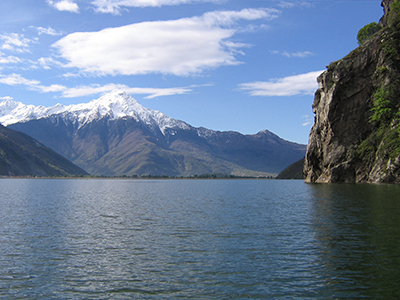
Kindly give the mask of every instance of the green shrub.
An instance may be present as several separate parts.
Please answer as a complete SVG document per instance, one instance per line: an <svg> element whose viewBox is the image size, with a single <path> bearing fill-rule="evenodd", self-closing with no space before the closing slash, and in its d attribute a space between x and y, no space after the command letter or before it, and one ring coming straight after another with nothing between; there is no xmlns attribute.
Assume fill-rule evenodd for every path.
<svg viewBox="0 0 400 300"><path fill-rule="evenodd" d="M370 135L361 143L357 149L357 154L363 161L375 160L377 155L382 157L384 156L391 159L397 158L400 153L400 69L400 47L399 43L400 37L400 0L397 0L392 3L388 17L388 26L384 30L379 48L383 53L384 62L376 70L376 77L381 86L373 95L373 104L371 110L371 116L369 120L374 128ZM371 36L375 25L372 23L360 30L358 38L360 44Z"/></svg>
<svg viewBox="0 0 400 300"><path fill-rule="evenodd" d="M371 122L377 125L385 125L390 121L391 115L391 102L389 98L389 94L390 94L388 90L380 87L374 95L374 99L373 108L370 110L374 113L373 114L370 118Z"/></svg>
<svg viewBox="0 0 400 300"><path fill-rule="evenodd" d="M398 0L396 0L396 1L392 3L390 7L390 11L388 17L388 25L391 27L399 28L400 26L400 1Z"/></svg>
<svg viewBox="0 0 400 300"><path fill-rule="evenodd" d="M398 133L395 129L391 129L390 127L382 127L375 131L362 142L359 146L356 153L357 153L358 157L366 161L370 160L374 160L377 154L381 156L386 156L394 160L400 153L400 141Z"/></svg>
<svg viewBox="0 0 400 300"><path fill-rule="evenodd" d="M396 114L397 120L397 124L398 122L397 127L397 132L400 138L400 108L399 108Z"/></svg>
<svg viewBox="0 0 400 300"><path fill-rule="evenodd" d="M381 29L381 26L375 22L373 22L369 24L360 29L357 35L358 44L360 45Z"/></svg>

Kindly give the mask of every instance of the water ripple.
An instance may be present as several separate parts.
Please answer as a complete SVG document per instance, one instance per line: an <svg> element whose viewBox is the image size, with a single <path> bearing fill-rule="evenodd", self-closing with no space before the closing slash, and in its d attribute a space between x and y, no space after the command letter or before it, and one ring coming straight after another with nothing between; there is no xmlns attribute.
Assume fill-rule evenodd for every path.
<svg viewBox="0 0 400 300"><path fill-rule="evenodd" d="M370 298L393 299L400 298L400 291L397 286L400 275L400 218L399 187L379 185L307 185L300 181L254 180L164 180L157 181L135 180L33 180L0 180L0 188L4 196L0 200L0 298L9 299L282 299L347 299Z"/></svg>

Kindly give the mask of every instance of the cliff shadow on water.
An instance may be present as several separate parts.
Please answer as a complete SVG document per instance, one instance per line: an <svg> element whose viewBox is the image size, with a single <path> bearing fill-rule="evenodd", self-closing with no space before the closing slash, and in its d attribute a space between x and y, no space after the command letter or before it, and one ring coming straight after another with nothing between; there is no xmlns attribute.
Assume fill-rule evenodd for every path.
<svg viewBox="0 0 400 300"><path fill-rule="evenodd" d="M379 23L372 23L359 30L359 47L342 59L330 64L325 71L318 78L319 87L316 92L312 107L315 114L315 121L310 134L304 166L305 182L381 182L400 183L400 24L400 0L384 0L381 4L384 8L384 14Z"/></svg>

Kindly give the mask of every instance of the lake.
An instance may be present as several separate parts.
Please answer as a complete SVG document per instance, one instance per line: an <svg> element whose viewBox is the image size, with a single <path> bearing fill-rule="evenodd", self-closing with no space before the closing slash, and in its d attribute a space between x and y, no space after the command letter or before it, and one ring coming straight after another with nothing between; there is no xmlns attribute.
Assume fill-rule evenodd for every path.
<svg viewBox="0 0 400 300"><path fill-rule="evenodd" d="M297 180L141 180L119 179L0 179L0 298L7 299L359 299L400 299L400 186L391 185L343 184L307 184Z"/></svg>

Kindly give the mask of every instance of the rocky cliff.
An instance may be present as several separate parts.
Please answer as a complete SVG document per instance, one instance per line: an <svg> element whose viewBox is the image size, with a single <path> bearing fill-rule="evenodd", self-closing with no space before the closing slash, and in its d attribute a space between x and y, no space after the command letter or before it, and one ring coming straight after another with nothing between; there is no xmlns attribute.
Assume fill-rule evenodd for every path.
<svg viewBox="0 0 400 300"><path fill-rule="evenodd" d="M315 121L310 133L304 167L305 182L400 182L400 108L400 0L385 0L381 2L384 9L384 15L380 21L381 29L370 37L357 48L341 60L331 63L323 74L318 77L319 88L315 94L313 105L313 111L315 115Z"/></svg>

